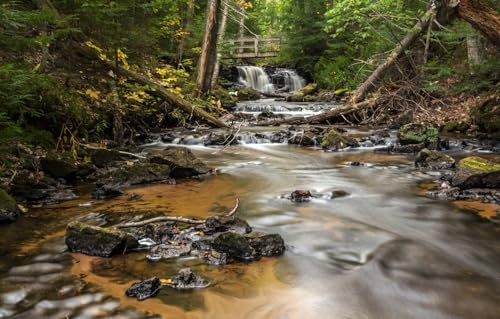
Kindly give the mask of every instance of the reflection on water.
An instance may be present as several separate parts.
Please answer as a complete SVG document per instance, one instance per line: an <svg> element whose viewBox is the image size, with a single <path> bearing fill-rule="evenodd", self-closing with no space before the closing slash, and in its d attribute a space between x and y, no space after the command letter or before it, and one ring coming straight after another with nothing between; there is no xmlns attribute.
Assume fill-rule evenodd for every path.
<svg viewBox="0 0 500 319"><path fill-rule="evenodd" d="M109 201L96 201L84 206L78 205L92 200L84 193L80 199L39 211L13 225L2 227L0 271L0 318L17 314L16 318L114 318L135 318L158 315L165 318L403 318L500 318L500 254L499 227L468 211L475 210L488 217L498 212L498 205L480 205L473 203L447 203L425 198L425 191L433 185L434 175L413 169L408 157L376 154L369 150L332 153L283 145L247 145L227 148L222 152L198 146L193 150L204 160L222 171L219 175L172 185L160 184L126 190L129 194L136 193L140 199L130 200L125 196ZM92 212L99 212L108 218L129 214L173 214L197 217L222 214L232 207L237 196L241 201L239 214L258 230L282 234L289 247L284 257L263 260L247 265L240 264L214 267L194 258L150 263L141 252L107 259L64 253L63 235L65 226L69 221ZM123 292L135 281L155 276L168 278L187 265L210 280L212 286L203 290L180 292L166 288L155 298L141 302L125 297ZM282 197L297 189L308 189L319 196L308 203L295 204ZM336 190L348 191L349 196L332 199L327 195ZM349 166L352 161L363 162L364 166Z"/></svg>

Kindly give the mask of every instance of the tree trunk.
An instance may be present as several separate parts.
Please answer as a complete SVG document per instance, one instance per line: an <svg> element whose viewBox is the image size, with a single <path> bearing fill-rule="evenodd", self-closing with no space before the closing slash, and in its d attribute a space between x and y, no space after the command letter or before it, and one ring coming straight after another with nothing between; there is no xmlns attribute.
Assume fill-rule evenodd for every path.
<svg viewBox="0 0 500 319"><path fill-rule="evenodd" d="M212 78L214 71L217 55L217 43L218 21L217 16L221 0L208 0L207 9L205 31L201 54L198 67L197 85L197 89L194 96L201 96L209 91L212 83Z"/></svg>
<svg viewBox="0 0 500 319"><path fill-rule="evenodd" d="M427 28L429 24L435 16L437 12L436 8L433 5L424 15L418 23L414 26L413 30L405 36L405 37L396 47L391 53L384 63L378 66L377 68L363 84L358 88L353 97L352 101L354 104L363 101L366 97L376 86L378 82L386 73L398 60L404 53L414 42L418 37L421 32Z"/></svg>
<svg viewBox="0 0 500 319"><path fill-rule="evenodd" d="M187 11L185 21L183 28L183 33L180 39L179 40L177 56L177 68L182 62L182 61L184 54L184 50L186 38L188 36L191 34L191 26L193 21L194 11L195 7L194 0L189 0L188 3Z"/></svg>
<svg viewBox="0 0 500 319"><path fill-rule="evenodd" d="M469 23L478 30L487 38L500 50L500 15L495 10L488 7L481 0L461 0L457 8L458 16Z"/></svg>
<svg viewBox="0 0 500 319"><path fill-rule="evenodd" d="M224 6L218 37L218 44L220 45L224 39L227 26L227 23L229 7L228 0L224 2ZM212 89L216 86L219 75L220 67L221 54L219 52L217 55L216 62L212 79L211 87Z"/></svg>
<svg viewBox="0 0 500 319"><path fill-rule="evenodd" d="M481 41L480 36L476 30L470 30L467 35L467 41L468 59L469 67L473 67L479 65L481 62Z"/></svg>

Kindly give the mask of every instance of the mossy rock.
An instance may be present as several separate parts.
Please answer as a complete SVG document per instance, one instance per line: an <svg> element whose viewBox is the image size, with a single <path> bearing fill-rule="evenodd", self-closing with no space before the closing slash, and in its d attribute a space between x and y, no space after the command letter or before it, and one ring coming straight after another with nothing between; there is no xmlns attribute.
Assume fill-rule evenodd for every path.
<svg viewBox="0 0 500 319"><path fill-rule="evenodd" d="M323 138L321 144L322 148L326 150L338 150L343 149L349 147L358 147L359 143L354 139L348 136L342 134L336 130L332 128Z"/></svg>
<svg viewBox="0 0 500 319"><path fill-rule="evenodd" d="M68 225L65 241L69 251L93 256L108 257L118 254L122 254L128 250L133 249L138 247L138 242L136 238L125 232L116 228L104 228L80 222L73 222Z"/></svg>
<svg viewBox="0 0 500 319"><path fill-rule="evenodd" d="M313 83L311 83L302 88L297 92L302 93L303 96L306 96L313 95L317 93L319 88L318 88L317 84Z"/></svg>
<svg viewBox="0 0 500 319"><path fill-rule="evenodd" d="M443 131L448 132L457 132L464 133L470 128L470 124L466 122L460 122L452 121L452 122L445 123L447 124L443 127Z"/></svg>
<svg viewBox="0 0 500 319"><path fill-rule="evenodd" d="M400 128L398 132L398 136L399 142L403 145L415 144L419 144L423 143L427 145L431 145L432 144L437 145L439 141L439 132L437 128L435 128L427 124L412 123L404 125Z"/></svg>
<svg viewBox="0 0 500 319"><path fill-rule="evenodd" d="M238 261L247 262L255 260L256 256L256 252L250 244L247 238L243 235L236 233L231 232L227 232L219 235L215 238L213 244L213 248L218 252L227 254L228 259L231 261Z"/></svg>
<svg viewBox="0 0 500 319"><path fill-rule="evenodd" d="M0 188L0 224L5 223L11 223L15 221L19 215L19 211L17 207L16 201L4 190Z"/></svg>
<svg viewBox="0 0 500 319"><path fill-rule="evenodd" d="M183 147L169 147L161 152L155 152L149 159L150 163L152 163L170 166L171 171L170 176L174 178L186 178L206 174L211 170L187 148Z"/></svg>
<svg viewBox="0 0 500 319"><path fill-rule="evenodd" d="M132 185L147 184L167 180L170 176L170 172L171 170L169 165L165 165L153 163L146 163L140 162L130 166L122 167L107 173L99 179L99 184Z"/></svg>
<svg viewBox="0 0 500 319"><path fill-rule="evenodd" d="M124 157L119 151L110 149L98 149L94 150L90 150L90 156L93 164L97 166L98 167L105 167L110 165L117 161L121 161Z"/></svg>
<svg viewBox="0 0 500 319"><path fill-rule="evenodd" d="M424 149L419 152L415 161L415 167L423 167L433 169L449 169L455 167L455 160L449 156L443 153L437 151L433 151L428 149Z"/></svg>
<svg viewBox="0 0 500 319"><path fill-rule="evenodd" d="M74 179L77 176L78 168L73 157L68 153L49 153L46 157L41 159L41 164L44 171L53 177L58 178L62 178L68 180Z"/></svg>
<svg viewBox="0 0 500 319"><path fill-rule="evenodd" d="M295 92L288 96L287 95L286 101L289 102L304 102L305 98L304 94L303 93L299 91L300 92Z"/></svg>
<svg viewBox="0 0 500 319"><path fill-rule="evenodd" d="M472 157L466 157L459 162L457 166L457 170L452 179L452 185L462 189L475 188L500 188L500 164L498 164L483 158L474 156Z"/></svg>
<svg viewBox="0 0 500 319"><path fill-rule="evenodd" d="M342 89L338 89L334 91L334 94L338 96L342 96L349 92L349 89L341 88Z"/></svg>
<svg viewBox="0 0 500 319"><path fill-rule="evenodd" d="M288 140L288 143L293 145L308 146L314 146L316 145L318 141L317 142L318 139L316 135L317 133L313 130L306 130L305 132L299 133L298 133L292 137Z"/></svg>
<svg viewBox="0 0 500 319"><path fill-rule="evenodd" d="M252 88L246 87L245 88L241 88L238 92L237 96L239 101L248 101L257 100L261 98L261 93Z"/></svg>
<svg viewBox="0 0 500 319"><path fill-rule="evenodd" d="M493 133L500 137L500 97L493 97L481 103L472 110L471 116L475 123L479 127L481 131L488 133Z"/></svg>

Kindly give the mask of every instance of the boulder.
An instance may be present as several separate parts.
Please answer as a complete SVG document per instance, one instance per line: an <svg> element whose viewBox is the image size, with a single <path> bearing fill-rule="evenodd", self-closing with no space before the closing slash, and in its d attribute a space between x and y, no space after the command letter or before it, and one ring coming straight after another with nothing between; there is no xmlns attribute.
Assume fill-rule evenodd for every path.
<svg viewBox="0 0 500 319"><path fill-rule="evenodd" d="M208 218L204 224L199 228L206 234L213 234L223 232L228 232L228 231L237 233L242 234L251 233L252 229L248 223L244 220L233 216L217 216Z"/></svg>
<svg viewBox="0 0 500 319"><path fill-rule="evenodd" d="M464 133L472 126L468 123L466 122L462 122L453 121L446 123L443 127L443 131L446 132L457 132Z"/></svg>
<svg viewBox="0 0 500 319"><path fill-rule="evenodd" d="M16 201L2 189L0 189L0 224L5 223L11 223L17 220L17 219L19 215L19 211L16 204Z"/></svg>
<svg viewBox="0 0 500 319"><path fill-rule="evenodd" d="M480 130L484 132L496 134L496 137L500 137L500 97L494 96L484 101L475 107L471 113L471 116L474 122L479 128Z"/></svg>
<svg viewBox="0 0 500 319"><path fill-rule="evenodd" d="M331 129L323 138L321 144L322 148L326 150L340 150L349 147L358 147L359 143L354 139L348 136L344 135L340 133L334 129Z"/></svg>
<svg viewBox="0 0 500 319"><path fill-rule="evenodd" d="M415 144L424 144L428 147L432 146L436 147L439 143L439 134L438 129L431 126L427 124L411 123L403 126L399 129L398 133L398 137L400 144L404 145Z"/></svg>
<svg viewBox="0 0 500 319"><path fill-rule="evenodd" d="M119 185L114 185L106 184L97 188L92 194L92 198L97 199L108 199L118 197L124 194L124 193L121 186Z"/></svg>
<svg viewBox="0 0 500 319"><path fill-rule="evenodd" d="M162 287L160 279L155 277L143 281L134 283L126 292L126 296L135 298L140 301L156 296Z"/></svg>
<svg viewBox="0 0 500 319"><path fill-rule="evenodd" d="M500 164L495 163L480 157L467 157L458 162L456 173L453 176L451 183L452 185L461 189L480 188L500 188Z"/></svg>
<svg viewBox="0 0 500 319"><path fill-rule="evenodd" d="M90 156L93 164L100 168L109 166L115 162L123 160L124 157L119 151L111 149L96 149L90 151Z"/></svg>
<svg viewBox="0 0 500 319"><path fill-rule="evenodd" d="M41 165L43 170L50 175L55 178L62 178L68 180L72 180L77 176L78 168L76 164L74 159L70 155L66 153L62 154L56 153L49 153L46 157L41 159Z"/></svg>
<svg viewBox="0 0 500 319"><path fill-rule="evenodd" d="M259 232L253 232L246 235L245 236L249 243L251 247L255 250L258 255L267 257L278 256L283 255L285 248L285 244L283 238L278 234L270 234Z"/></svg>
<svg viewBox="0 0 500 319"><path fill-rule="evenodd" d="M137 239L123 231L115 228L104 228L87 224L77 221L69 224L67 229L65 241L69 251L93 256L108 257L117 254L121 254L128 250L133 249L138 247L138 243Z"/></svg>
<svg viewBox="0 0 500 319"><path fill-rule="evenodd" d="M429 168L434 170L449 169L455 167L455 160L451 157L443 153L437 151L433 151L426 148L419 152L415 161L415 166L418 167Z"/></svg>
<svg viewBox="0 0 500 319"><path fill-rule="evenodd" d="M243 88L239 89L237 95L239 101L248 101L257 100L261 98L261 93L252 88L246 87Z"/></svg>
<svg viewBox="0 0 500 319"><path fill-rule="evenodd" d="M166 165L151 163L138 162L130 166L121 167L106 173L99 178L98 185L103 185L107 184L116 185L131 185L146 184L168 180L170 177L170 167Z"/></svg>
<svg viewBox="0 0 500 319"><path fill-rule="evenodd" d="M295 190L297 191L292 192L290 196L290 200L294 202L307 202L311 200L312 199L312 195L310 191L299 190Z"/></svg>
<svg viewBox="0 0 500 319"><path fill-rule="evenodd" d="M211 170L187 148L183 147L169 147L161 152L153 153L149 160L150 163L165 165L170 166L170 176L174 178L186 178L206 174Z"/></svg>
<svg viewBox="0 0 500 319"><path fill-rule="evenodd" d="M176 289L182 290L186 289L205 288L209 285L208 281L202 277L194 274L191 268L185 268L180 270L176 276L172 280L170 286Z"/></svg>
<svg viewBox="0 0 500 319"><path fill-rule="evenodd" d="M229 262L234 261L248 262L256 260L257 255L247 238L243 235L231 232L225 232L227 233L222 233L215 237L213 244L213 247L217 252L226 254Z"/></svg>

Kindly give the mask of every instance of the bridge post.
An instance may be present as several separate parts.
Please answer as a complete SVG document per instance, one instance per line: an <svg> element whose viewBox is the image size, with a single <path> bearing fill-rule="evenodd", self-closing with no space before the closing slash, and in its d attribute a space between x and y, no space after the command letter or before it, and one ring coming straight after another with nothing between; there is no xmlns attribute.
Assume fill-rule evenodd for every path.
<svg viewBox="0 0 500 319"><path fill-rule="evenodd" d="M259 51L258 47L259 45L259 39L257 35L254 40L254 49L255 53L254 51L256 57L258 57Z"/></svg>

